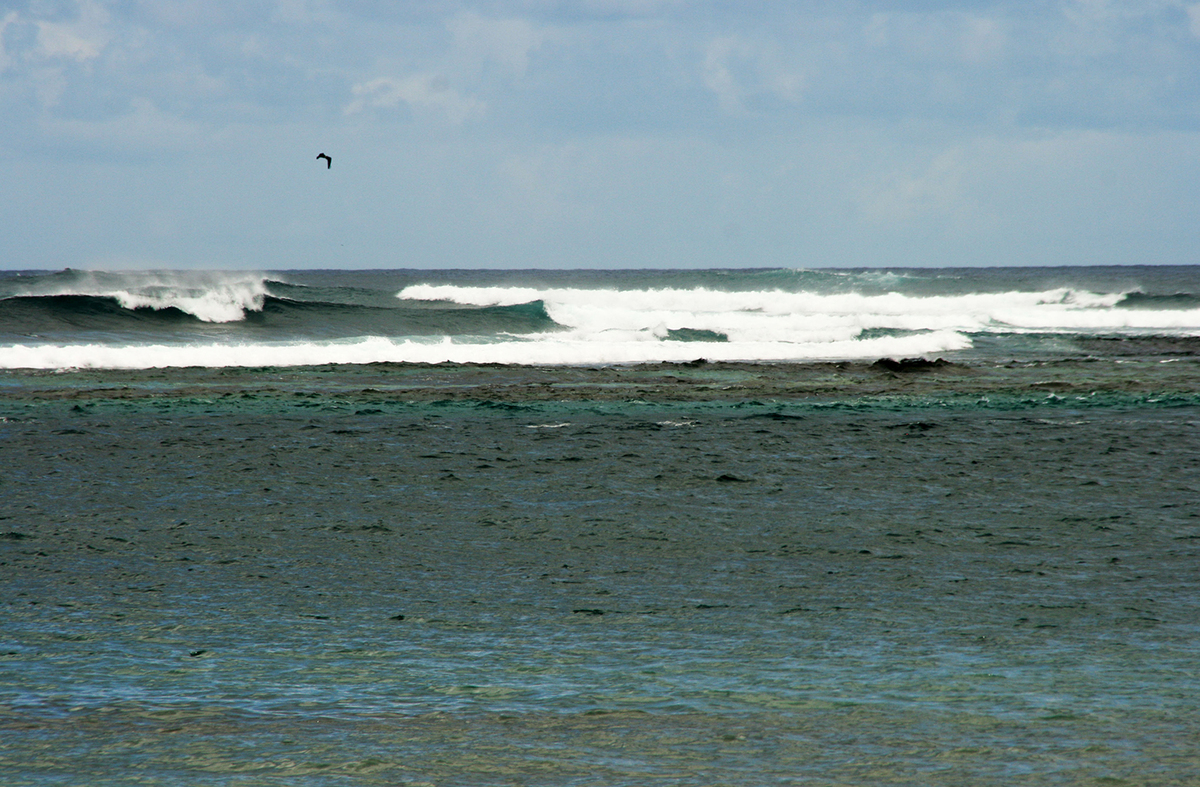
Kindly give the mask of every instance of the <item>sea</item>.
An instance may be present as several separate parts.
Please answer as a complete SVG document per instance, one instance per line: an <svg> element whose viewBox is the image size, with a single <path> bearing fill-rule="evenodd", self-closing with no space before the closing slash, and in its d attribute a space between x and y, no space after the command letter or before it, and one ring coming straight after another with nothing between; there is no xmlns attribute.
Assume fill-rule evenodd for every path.
<svg viewBox="0 0 1200 787"><path fill-rule="evenodd" d="M29 785L1200 785L1200 266L976 269L686 270L0 271L0 785Z"/></svg>
<svg viewBox="0 0 1200 787"><path fill-rule="evenodd" d="M696 359L760 362L942 356L970 359L1059 353L1074 337L1195 336L1200 330L1200 281L1197 267L894 270L473 271L105 272L100 271L0 272L0 368L258 367L381 363L625 364Z"/></svg>

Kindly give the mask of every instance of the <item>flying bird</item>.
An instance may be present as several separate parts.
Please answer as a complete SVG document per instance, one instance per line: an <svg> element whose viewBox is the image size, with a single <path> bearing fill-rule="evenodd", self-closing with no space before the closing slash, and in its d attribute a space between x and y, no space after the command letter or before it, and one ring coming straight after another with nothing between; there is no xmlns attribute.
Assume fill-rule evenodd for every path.
<svg viewBox="0 0 1200 787"><path fill-rule="evenodd" d="M327 169L331 168L332 160L330 156L322 152L322 153L318 154L316 158L318 160L322 159L326 159Z"/></svg>

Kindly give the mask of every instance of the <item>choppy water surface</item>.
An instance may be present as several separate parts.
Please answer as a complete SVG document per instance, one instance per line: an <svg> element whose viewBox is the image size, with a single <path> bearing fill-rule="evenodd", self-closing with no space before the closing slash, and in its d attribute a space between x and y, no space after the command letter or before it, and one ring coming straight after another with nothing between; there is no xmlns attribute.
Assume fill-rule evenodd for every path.
<svg viewBox="0 0 1200 787"><path fill-rule="evenodd" d="M6 785L667 784L1200 784L1196 559L1200 554L1200 267L903 271L693 271L41 272L0 274L0 782Z"/></svg>
<svg viewBox="0 0 1200 787"><path fill-rule="evenodd" d="M1093 338L1200 337L1200 266L1141 267L902 270L522 271L346 271L216 272L178 271L122 272L76 271L0 273L0 368L143 368L297 366L333 363L422 363L611 364L693 360L756 361L866 360L941 355L957 360L1044 357Z"/></svg>
<svg viewBox="0 0 1200 787"><path fill-rule="evenodd" d="M94 784L1190 784L1200 780L1200 693L1196 566L1200 551L1200 403L1186 385L1195 364L1187 354L1143 359L1143 375L1106 360L1100 392L1067 392L1082 372L994 370L1004 381L948 371L914 380L863 367L842 381L863 396L753 397L754 367L562 372L562 380L592 389L538 398L552 370L395 368L120 375L7 375L0 428L0 780L11 785ZM793 384L821 388L834 370L790 369Z"/></svg>

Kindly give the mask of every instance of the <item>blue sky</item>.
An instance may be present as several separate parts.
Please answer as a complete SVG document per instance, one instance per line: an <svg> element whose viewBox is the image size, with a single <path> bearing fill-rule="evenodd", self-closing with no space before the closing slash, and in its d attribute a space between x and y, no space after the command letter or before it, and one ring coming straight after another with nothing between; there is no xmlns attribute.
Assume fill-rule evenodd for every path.
<svg viewBox="0 0 1200 787"><path fill-rule="evenodd" d="M0 268L770 267L1139 264L1200 263L1200 3L1102 0L725 3L682 0L604 0L503 2L256 0L0 0ZM320 151L333 156L332 170L314 159Z"/></svg>

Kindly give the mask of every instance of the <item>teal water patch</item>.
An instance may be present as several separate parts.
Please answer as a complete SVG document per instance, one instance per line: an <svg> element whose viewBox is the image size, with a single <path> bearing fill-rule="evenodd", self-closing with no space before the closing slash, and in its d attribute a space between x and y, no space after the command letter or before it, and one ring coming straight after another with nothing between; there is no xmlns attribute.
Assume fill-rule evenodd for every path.
<svg viewBox="0 0 1200 787"><path fill-rule="evenodd" d="M0 778L5 784L128 783L390 784L419 781L493 785L499 768L514 784L780 783L1067 784L1114 778L1187 782L1197 775L1195 573L1196 405L1031 406L1024 409L893 396L894 402L685 402L448 400L391 403L380 390L265 390L274 372L260 372L252 396L41 401L0 428L7 466L0 479L0 535L1 594L6 624L0 634Z"/></svg>
<svg viewBox="0 0 1200 787"><path fill-rule="evenodd" d="M913 330L898 328L864 328L858 334L856 338L859 340L869 340L883 338L892 338L918 335L931 333L927 330Z"/></svg>
<svg viewBox="0 0 1200 787"><path fill-rule="evenodd" d="M725 333L703 329L680 328L678 329L669 329L663 339L667 341L690 342L728 342L730 337Z"/></svg>
<svg viewBox="0 0 1200 787"><path fill-rule="evenodd" d="M406 399L403 392L351 398L312 392L219 394L205 397L164 396L108 399L102 391L93 391L87 400L11 401L0 407L0 418L15 420L49 414L83 418L90 415L174 412L183 415L260 414L264 416L313 413L335 413L348 417L376 418L427 413L465 417L487 412L543 418L564 417L576 414L681 417L690 414L739 417L798 417L829 412L1030 411L1149 410L1200 406L1200 393L1146 393L1098 392L1086 395L1043 393L1003 393L920 396L886 395L839 398L763 399L670 402L634 398L554 401L520 401L467 398L443 399Z"/></svg>
<svg viewBox="0 0 1200 787"><path fill-rule="evenodd" d="M1200 308L1200 297L1192 293L1179 292L1167 294L1149 294L1141 292L1133 292L1126 295L1117 303L1117 307L1135 309L1153 309L1188 310Z"/></svg>

